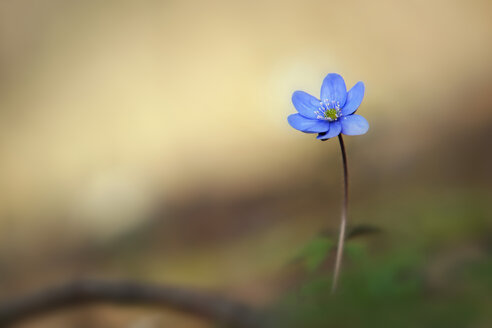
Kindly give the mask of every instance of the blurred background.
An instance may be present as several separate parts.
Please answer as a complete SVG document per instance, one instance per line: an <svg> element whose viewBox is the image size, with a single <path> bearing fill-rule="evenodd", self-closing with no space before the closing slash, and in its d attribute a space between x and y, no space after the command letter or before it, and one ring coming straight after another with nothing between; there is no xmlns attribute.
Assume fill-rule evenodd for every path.
<svg viewBox="0 0 492 328"><path fill-rule="evenodd" d="M379 327L383 324L398 327L490 327L492 280L492 26L490 1L387 1L290 1L156 1L1 0L0 5L0 300L75 278L131 279L209 289L271 313L273 327ZM349 239L338 298L327 297L339 220L341 195L341 159L337 141L320 142L289 127L285 118L295 111L290 100L292 92L300 89L317 96L324 76L331 71L343 75L349 88L361 79L366 84L366 96L359 110L372 126L365 136L345 138L350 172L351 198L349 224L353 237ZM28 321L21 327L217 327L212 323L177 312L98 305L75 309Z"/></svg>

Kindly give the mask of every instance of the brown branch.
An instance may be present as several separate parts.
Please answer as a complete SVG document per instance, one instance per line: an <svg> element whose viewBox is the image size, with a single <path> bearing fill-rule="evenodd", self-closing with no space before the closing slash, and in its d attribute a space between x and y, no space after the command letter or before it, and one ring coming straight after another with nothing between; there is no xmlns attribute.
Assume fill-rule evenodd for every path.
<svg viewBox="0 0 492 328"><path fill-rule="evenodd" d="M94 280L80 280L57 286L48 288L26 296L0 303L0 327L7 327L38 315L75 306L97 303L106 303L130 305L150 305L169 308L206 318L226 325L230 327L245 328L260 327L257 313L247 306L218 296L207 292L178 287L153 285L132 281L114 282Z"/></svg>

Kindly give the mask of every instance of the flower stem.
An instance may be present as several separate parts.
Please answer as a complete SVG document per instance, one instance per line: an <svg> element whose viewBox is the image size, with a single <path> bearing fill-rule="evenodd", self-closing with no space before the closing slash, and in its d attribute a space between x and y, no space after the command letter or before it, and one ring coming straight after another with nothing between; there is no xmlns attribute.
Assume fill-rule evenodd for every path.
<svg viewBox="0 0 492 328"><path fill-rule="evenodd" d="M331 293L334 294L337 288L341 267L343 252L345 236L346 224L347 220L348 204L348 171L347 160L344 142L341 134L339 134L338 137L341 151L342 155L344 175L344 192L342 209L341 214L341 219L339 236L336 257L335 267Z"/></svg>

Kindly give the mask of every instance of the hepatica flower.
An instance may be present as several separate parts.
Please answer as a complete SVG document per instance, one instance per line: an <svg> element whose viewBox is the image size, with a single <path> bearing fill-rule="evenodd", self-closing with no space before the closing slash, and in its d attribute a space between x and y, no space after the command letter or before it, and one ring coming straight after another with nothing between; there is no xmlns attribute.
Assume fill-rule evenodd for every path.
<svg viewBox="0 0 492 328"><path fill-rule="evenodd" d="M306 133L318 133L317 139L324 140L338 136L342 156L344 175L344 197L341 215L341 219L334 273L332 284L332 293L336 290L340 271L343 252L348 209L348 169L346 152L342 134L349 135L359 135L364 134L369 130L369 125L366 119L359 115L354 114L363 100L365 87L361 81L357 83L347 92L345 83L343 79L339 74L331 73L324 78L321 88L320 99L310 95L302 91L295 91L292 97L292 101L298 113L290 115L288 119L289 124L296 129Z"/></svg>
<svg viewBox="0 0 492 328"><path fill-rule="evenodd" d="M302 91L295 91L292 96L292 102L298 113L289 116L288 121L291 126L296 129L306 133L318 133L317 139L324 140L338 136L341 133L347 135L359 135L364 134L369 130L369 125L366 119L359 115L354 114L363 100L365 88L363 82L358 82L347 92L344 80L339 74L331 73L324 78L321 88L320 99L310 95Z"/></svg>

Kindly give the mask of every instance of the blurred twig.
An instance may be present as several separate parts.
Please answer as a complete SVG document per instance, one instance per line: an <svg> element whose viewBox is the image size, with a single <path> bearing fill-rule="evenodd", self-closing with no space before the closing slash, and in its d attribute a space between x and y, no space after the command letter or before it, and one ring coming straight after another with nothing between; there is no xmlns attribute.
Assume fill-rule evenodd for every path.
<svg viewBox="0 0 492 328"><path fill-rule="evenodd" d="M136 305L147 305L165 307L203 317L223 324L229 327L245 328L260 327L259 321L256 313L246 305L231 301L207 292L178 287L153 285L132 281L115 282L94 280L80 280L58 286L50 287L29 295L0 303L0 327L6 327L33 317L37 315L71 307L93 303L106 303Z"/></svg>

